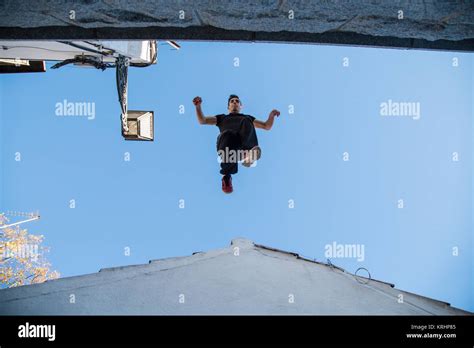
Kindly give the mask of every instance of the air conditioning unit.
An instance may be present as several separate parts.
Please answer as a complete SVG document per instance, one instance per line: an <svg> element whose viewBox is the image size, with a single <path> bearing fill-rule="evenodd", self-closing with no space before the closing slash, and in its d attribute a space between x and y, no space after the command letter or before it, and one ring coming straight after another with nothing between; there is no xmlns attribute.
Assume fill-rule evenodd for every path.
<svg viewBox="0 0 474 348"><path fill-rule="evenodd" d="M154 111L139 111L131 110L127 112L127 120L128 132L122 127L122 134L125 140L131 140L154 141Z"/></svg>

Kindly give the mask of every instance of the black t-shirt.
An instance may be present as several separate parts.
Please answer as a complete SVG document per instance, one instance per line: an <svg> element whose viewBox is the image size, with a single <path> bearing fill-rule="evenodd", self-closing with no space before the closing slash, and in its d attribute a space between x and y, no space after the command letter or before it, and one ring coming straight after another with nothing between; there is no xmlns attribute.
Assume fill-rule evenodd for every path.
<svg viewBox="0 0 474 348"><path fill-rule="evenodd" d="M228 114L220 114L215 116L217 121L215 126L219 127L220 132L223 132L225 130L233 130L238 131L240 128L241 121L247 118L248 120L249 118L252 123L256 119L253 116L239 113L232 113Z"/></svg>

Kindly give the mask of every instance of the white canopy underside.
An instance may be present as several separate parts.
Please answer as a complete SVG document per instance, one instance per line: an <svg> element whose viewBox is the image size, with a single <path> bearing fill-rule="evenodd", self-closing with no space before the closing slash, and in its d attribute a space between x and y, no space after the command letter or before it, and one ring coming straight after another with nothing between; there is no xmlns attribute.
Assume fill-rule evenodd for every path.
<svg viewBox="0 0 474 348"><path fill-rule="evenodd" d="M115 62L115 58L120 54L129 58L131 63L151 63L153 56L151 48L151 41L98 41L94 40L78 41L68 41L71 45L57 41L0 41L0 59L46 60L47 61L61 61L74 58L78 55L82 55L95 56L103 59L104 62ZM90 50L103 52L104 54L91 52ZM72 46L74 45L82 47L81 48Z"/></svg>

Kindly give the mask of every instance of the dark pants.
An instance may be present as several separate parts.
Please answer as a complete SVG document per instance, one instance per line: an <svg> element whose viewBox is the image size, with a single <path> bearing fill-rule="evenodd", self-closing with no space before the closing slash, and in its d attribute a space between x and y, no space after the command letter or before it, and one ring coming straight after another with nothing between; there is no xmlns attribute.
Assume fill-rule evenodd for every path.
<svg viewBox="0 0 474 348"><path fill-rule="evenodd" d="M229 153L232 149L236 154L238 150L249 150L258 145L258 141L254 125L250 119L243 119L240 123L238 129L233 129L223 130L219 135L217 139L217 152ZM234 174L238 172L238 162L239 158L235 154L234 159L221 156L222 161L220 173L224 175L229 174Z"/></svg>

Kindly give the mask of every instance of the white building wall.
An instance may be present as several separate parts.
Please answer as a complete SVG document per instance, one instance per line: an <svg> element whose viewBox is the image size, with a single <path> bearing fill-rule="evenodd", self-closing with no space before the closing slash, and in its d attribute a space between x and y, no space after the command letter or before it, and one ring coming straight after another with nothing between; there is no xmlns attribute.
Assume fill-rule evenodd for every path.
<svg viewBox="0 0 474 348"><path fill-rule="evenodd" d="M440 315L473 314L451 307L447 304L393 288L388 284L372 280L363 285L350 274L326 265L300 259L292 254L256 246L246 239L235 239L230 247L190 256L153 261L149 264L105 269L95 274L60 279L40 284L0 290L0 315L43 315L102 314L120 315L135 314L179 314L305 314L338 315L366 314L371 315ZM403 303L398 302L399 294L403 295ZM72 294L75 298L75 303L70 303Z"/></svg>

